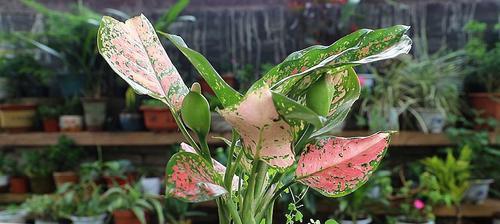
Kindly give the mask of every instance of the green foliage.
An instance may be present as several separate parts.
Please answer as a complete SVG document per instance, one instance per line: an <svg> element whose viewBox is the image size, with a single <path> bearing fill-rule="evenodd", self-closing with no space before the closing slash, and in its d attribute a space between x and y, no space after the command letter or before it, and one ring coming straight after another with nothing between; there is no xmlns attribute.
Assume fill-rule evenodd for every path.
<svg viewBox="0 0 500 224"><path fill-rule="evenodd" d="M128 87L125 94L125 111L128 112L136 112L138 108L137 99L136 101L137 95L133 89L134 88Z"/></svg>
<svg viewBox="0 0 500 224"><path fill-rule="evenodd" d="M66 99L65 100L64 104L62 105L61 114L64 115L81 115L82 113L82 107L81 102L79 98L75 96L75 97L70 98Z"/></svg>
<svg viewBox="0 0 500 224"><path fill-rule="evenodd" d="M72 170L78 167L79 163L82 159L84 152L81 148L76 146L73 140L65 136L61 136L58 140L58 144L51 146L48 150L49 158L55 165L56 163L55 171L67 171Z"/></svg>
<svg viewBox="0 0 500 224"><path fill-rule="evenodd" d="M38 107L38 113L40 117L44 119L48 118L57 119L61 113L61 108L60 106L52 105L42 105Z"/></svg>
<svg viewBox="0 0 500 224"><path fill-rule="evenodd" d="M78 184L69 184L65 185L58 190L57 195L59 195L59 202L58 202L61 206L60 212L62 217L70 218L71 216L84 217L96 216L101 215L107 212L108 206L107 201L105 201L102 195L102 189L93 182L82 182Z"/></svg>
<svg viewBox="0 0 500 224"><path fill-rule="evenodd" d="M194 209L192 205L192 204L173 198L166 198L164 201L165 215L168 222L168 223L177 224L184 224L186 220L190 217L199 216L203 216L207 215L205 213L193 210Z"/></svg>
<svg viewBox="0 0 500 224"><path fill-rule="evenodd" d="M177 2L166 11L161 16L156 22L155 25L155 29L163 31L167 31L171 24L176 21L179 17L179 16L189 4L191 0L178 0Z"/></svg>
<svg viewBox="0 0 500 224"><path fill-rule="evenodd" d="M55 221L62 216L60 216L60 204L57 195L49 195L36 195L32 196L25 201L21 206L21 208L27 211L30 216L39 219L50 221Z"/></svg>
<svg viewBox="0 0 500 224"><path fill-rule="evenodd" d="M143 100L142 103L143 106L153 107L160 108L167 108L165 104L159 100L155 99L146 99L148 100Z"/></svg>
<svg viewBox="0 0 500 224"><path fill-rule="evenodd" d="M439 201L441 196L440 192L436 190L438 188L436 178L431 177L427 174L424 175L421 175L419 185L418 186L411 180L403 182L403 186L397 190L395 197L402 198L402 200L399 205L399 215L401 215L401 221L420 223L426 222L435 218L432 212L433 206ZM420 203L424 207L419 207L416 203ZM426 182L424 185L424 181Z"/></svg>
<svg viewBox="0 0 500 224"><path fill-rule="evenodd" d="M41 149L39 150L35 150L23 151L21 155L23 171L27 176L32 177L51 177L52 174L56 169L57 164L52 161L50 157L50 152L46 149Z"/></svg>
<svg viewBox="0 0 500 224"><path fill-rule="evenodd" d="M0 151L0 175L10 175L12 174L14 169L15 169L16 163L16 161L12 158L4 153L1 153Z"/></svg>

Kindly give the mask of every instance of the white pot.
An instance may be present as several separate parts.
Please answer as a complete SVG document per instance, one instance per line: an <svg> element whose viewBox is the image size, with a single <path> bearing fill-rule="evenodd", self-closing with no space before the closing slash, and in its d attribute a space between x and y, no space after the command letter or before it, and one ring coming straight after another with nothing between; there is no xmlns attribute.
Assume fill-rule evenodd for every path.
<svg viewBox="0 0 500 224"><path fill-rule="evenodd" d="M59 119L59 124L61 131L72 132L77 131L81 131L83 126L83 117L79 115L61 115Z"/></svg>
<svg viewBox="0 0 500 224"><path fill-rule="evenodd" d="M18 211L10 210L3 210L5 211L0 211L0 223L24 223L26 222L25 218L27 214L28 213L24 210L16 210Z"/></svg>
<svg viewBox="0 0 500 224"><path fill-rule="evenodd" d="M440 111L436 109L428 108L417 108L416 110L420 115L423 121L424 122L419 125L425 125L425 127L421 127L424 132L436 133L440 133L442 132L445 125L445 115Z"/></svg>
<svg viewBox="0 0 500 224"><path fill-rule="evenodd" d="M434 221L429 221L422 223L405 222L401 221L396 221L396 224L434 224Z"/></svg>
<svg viewBox="0 0 500 224"><path fill-rule="evenodd" d="M212 112L211 115L211 129L212 131L220 133L227 132L231 131L232 129L231 125L227 122L225 120L221 115L216 112Z"/></svg>
<svg viewBox="0 0 500 224"><path fill-rule="evenodd" d="M2 100L8 98L8 79L4 77L0 77L0 100Z"/></svg>
<svg viewBox="0 0 500 224"><path fill-rule="evenodd" d="M144 193L152 195L158 195L160 194L161 186L161 179L158 177L152 177L148 178L142 178L140 179L140 183L144 192Z"/></svg>
<svg viewBox="0 0 500 224"><path fill-rule="evenodd" d="M500 219L498 218L497 218L493 220L493 224L500 224Z"/></svg>
<svg viewBox="0 0 500 224"><path fill-rule="evenodd" d="M3 187L8 185L9 183L9 176L5 175L1 175L0 178L0 187Z"/></svg>
<svg viewBox="0 0 500 224"><path fill-rule="evenodd" d="M74 224L104 224L106 216L106 214L101 214L101 215L86 217L71 216L70 218L73 223Z"/></svg>
<svg viewBox="0 0 500 224"><path fill-rule="evenodd" d="M58 222L56 221L47 220L35 219L35 220L34 224L58 224Z"/></svg>
<svg viewBox="0 0 500 224"><path fill-rule="evenodd" d="M372 218L370 217L369 217L365 219L360 219L356 221L356 224L370 224L372 222ZM340 224L354 224L354 222L350 220L342 220L341 219Z"/></svg>
<svg viewBox="0 0 500 224"><path fill-rule="evenodd" d="M464 197L464 201L471 203L477 204L481 204L482 203L487 199L489 191L490 186L493 182L493 180L491 179L479 179L481 180L476 180L470 181L470 185L468 190L465 193Z"/></svg>

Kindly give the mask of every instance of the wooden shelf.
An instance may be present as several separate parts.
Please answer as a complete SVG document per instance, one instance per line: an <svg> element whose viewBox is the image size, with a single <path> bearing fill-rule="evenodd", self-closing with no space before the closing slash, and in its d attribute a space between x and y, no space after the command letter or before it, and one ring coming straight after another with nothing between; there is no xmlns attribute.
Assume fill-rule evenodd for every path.
<svg viewBox="0 0 500 224"><path fill-rule="evenodd" d="M0 193L0 204L7 204L16 203L20 203L24 202L27 198L31 196L31 194L22 194L4 193Z"/></svg>
<svg viewBox="0 0 500 224"><path fill-rule="evenodd" d="M185 141L183 137L180 133L166 133L144 132L88 132L56 133L32 132L30 133L6 133L0 134L0 147L11 146L45 146L55 144L61 135L65 135L73 139L78 145L85 146L159 146L175 144ZM452 144L445 134L427 134L419 132L408 132L404 131L396 134L392 137L391 146L400 147L411 147L450 146ZM372 133L361 131L347 131L336 134L339 136L349 137L358 136L366 136ZM209 138L209 144L222 144L221 140L213 138L213 136L220 136L230 138L230 133L214 133ZM492 143L496 144L494 140L494 135L491 135Z"/></svg>
<svg viewBox="0 0 500 224"><path fill-rule="evenodd" d="M463 204L461 207L463 217L475 217L479 218L484 217L484 218L491 217L496 213L500 213L500 200L488 199L481 204ZM451 217L455 216L455 209L450 207L439 207L434 210L435 215L441 217Z"/></svg>

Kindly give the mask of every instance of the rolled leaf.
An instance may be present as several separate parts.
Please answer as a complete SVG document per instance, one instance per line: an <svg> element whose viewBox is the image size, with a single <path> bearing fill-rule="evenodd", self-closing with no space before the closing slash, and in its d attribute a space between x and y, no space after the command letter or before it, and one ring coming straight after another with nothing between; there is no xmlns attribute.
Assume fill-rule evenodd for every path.
<svg viewBox="0 0 500 224"><path fill-rule="evenodd" d="M280 117L274 105L271 92L268 88L265 87L251 92L246 95L242 102L232 107L226 108L219 112L238 132L241 136L243 145L245 150L250 150L250 154L262 160L273 167L280 168L285 168L291 166L294 161L294 155L291 148L293 138L290 125Z"/></svg>
<svg viewBox="0 0 500 224"><path fill-rule="evenodd" d="M279 93L272 91L272 98L275 106L279 114L288 120L298 120L305 121L313 125L317 128L323 127L323 123L325 118L319 115L307 107Z"/></svg>
<svg viewBox="0 0 500 224"><path fill-rule="evenodd" d="M316 190L326 196L331 197L339 197L351 193L367 181L369 177L376 168L384 155L389 144L390 138L390 133L386 132L380 132L367 137L356 138L326 137L320 138L315 142L307 145L298 162L296 173L296 177L298 181Z"/></svg>
<svg viewBox="0 0 500 224"><path fill-rule="evenodd" d="M211 200L221 196L227 193L226 189L218 184L220 181L220 176L209 163L200 156L200 155L188 152L179 152L172 156L167 165L166 170L166 194L173 197L189 202L201 202Z"/></svg>
<svg viewBox="0 0 500 224"><path fill-rule="evenodd" d="M188 89L163 48L157 36L153 27L146 17L141 15L128 20L124 23L118 21L110 17L106 16L102 18L98 32L98 49L100 53L116 73L121 77L137 92L141 94L146 94L163 101L170 107L176 110L181 108L183 98L188 93Z"/></svg>
<svg viewBox="0 0 500 224"><path fill-rule="evenodd" d="M212 89L224 107L228 107L236 104L240 101L242 97L240 93L233 89L230 85L225 82L204 56L197 52L189 48L184 41L180 36L173 35L161 32L158 32L162 35L169 39L188 59Z"/></svg>

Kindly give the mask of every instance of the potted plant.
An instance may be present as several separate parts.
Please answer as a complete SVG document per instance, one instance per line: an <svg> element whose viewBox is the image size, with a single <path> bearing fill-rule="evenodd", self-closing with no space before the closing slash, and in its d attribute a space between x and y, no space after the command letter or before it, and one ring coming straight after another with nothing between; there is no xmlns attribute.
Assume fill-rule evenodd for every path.
<svg viewBox="0 0 500 224"><path fill-rule="evenodd" d="M149 100L144 100L140 109L143 113L144 117L144 124L147 129L151 131L161 132L162 131L172 132L178 129L177 125L174 118L168 108L161 101L154 99L147 99Z"/></svg>
<svg viewBox="0 0 500 224"><path fill-rule="evenodd" d="M238 93L225 82L202 55L188 47L181 37L163 33L191 62L212 89L225 108L219 112L232 126L234 131L228 143L227 167L212 159L207 140L210 130L210 109L207 100L201 93L201 86L195 82L189 90L166 54L153 27L146 17L142 15L132 18L124 23L109 17L103 17L98 34L99 51L113 69L137 91L162 100L168 107L187 143L181 145L183 151L173 154L166 167L166 195L193 203L215 200L219 210L219 223L251 224L272 222L274 202L294 184L300 183L331 197L339 197L353 192L367 180L372 172L377 167L386 151L392 132L379 132L367 137L355 138L342 138L329 135L329 131L344 119L350 107L359 96L359 82L353 66L364 63L390 58L409 51L411 47L411 40L405 34L409 27L399 25L375 31L365 29L352 33L329 46L315 46L293 53L252 85L245 95ZM143 43L153 50L154 54L142 51L138 54L133 54L136 45L130 43ZM148 72L134 73L123 63L135 66L144 65ZM155 65L138 63L140 61L156 61ZM141 35L128 35L130 30L136 31Z"/></svg>
<svg viewBox="0 0 500 224"><path fill-rule="evenodd" d="M191 224L192 222L191 217L198 216L206 216L206 213L198 211L193 211L191 204L182 201L174 198L166 198L164 201L164 211L166 219L168 223L175 224Z"/></svg>
<svg viewBox="0 0 500 224"><path fill-rule="evenodd" d="M27 213L25 209L18 205L10 205L8 206L0 209L0 222L5 223L26 223L26 217Z"/></svg>
<svg viewBox="0 0 500 224"><path fill-rule="evenodd" d="M75 144L73 140L65 136L61 136L58 140L57 144L50 147L49 150L49 158L55 165L55 169L53 173L54 182L58 188L67 183L76 183L80 180L75 170L78 166L81 159L84 153L81 148L75 146Z"/></svg>
<svg viewBox="0 0 500 224"><path fill-rule="evenodd" d="M143 125L141 113L138 113L138 106L136 98L136 94L134 90L133 89L129 87L126 92L125 97L125 107L124 111L120 113L119 117L121 126L123 130L128 131L137 131L141 130Z"/></svg>
<svg viewBox="0 0 500 224"><path fill-rule="evenodd" d="M82 182L78 184L65 185L65 187L59 190L58 195L60 195L61 212L62 216L69 218L74 224L104 224L105 222L108 205L102 195L101 188L92 182Z"/></svg>
<svg viewBox="0 0 500 224"><path fill-rule="evenodd" d="M108 210L113 212L114 224L144 224L150 222L150 212L155 212L159 223L164 223L164 216L162 207L159 201L153 197L142 193L139 185L132 186L130 185L126 185L122 187L116 187L109 189L104 193L103 197L109 201Z"/></svg>
<svg viewBox="0 0 500 224"><path fill-rule="evenodd" d="M157 173L155 172L150 169L143 169L142 174L142 175L139 180L139 182L144 193L146 194L159 196L161 192L162 178L154 173Z"/></svg>
<svg viewBox="0 0 500 224"><path fill-rule="evenodd" d="M58 132L59 130L59 116L61 112L61 110L58 106L50 105L52 106L46 105L42 105L38 107L38 113L42 120L42 124L44 132Z"/></svg>
<svg viewBox="0 0 500 224"><path fill-rule="evenodd" d="M468 68L469 74L465 81L465 85L466 89L469 93L470 102L476 110L481 111L483 118L492 117L490 118L500 119L500 81L498 78L498 72L500 69L500 42L496 42L493 48L488 49L488 45L485 40L485 32L487 28L486 23L474 21L472 20L467 23L464 28L469 35L469 39L465 47L468 63ZM495 29L500 31L500 25L496 24Z"/></svg>
<svg viewBox="0 0 500 224"><path fill-rule="evenodd" d="M424 187L422 181L426 181L434 185L436 183L435 179L426 180L427 176L422 175L420 179L420 186L415 186L414 182L410 180L403 180L403 185L396 193L395 198L401 199L398 203L399 215L396 220L396 224L434 224L434 216L432 212L432 205L431 201L437 201L435 194L440 192L436 192L434 187L431 189L428 187ZM425 185L431 186L429 183ZM434 197L429 197L431 195Z"/></svg>
<svg viewBox="0 0 500 224"><path fill-rule="evenodd" d="M9 166L11 170L9 181L9 192L15 194L24 194L29 192L29 183L28 179L25 174L22 165L23 164L17 163L13 160L12 159L12 164L10 165Z"/></svg>
<svg viewBox="0 0 500 224"><path fill-rule="evenodd" d="M83 130L83 118L81 115L81 106L79 101L78 98L72 97L74 98L69 98L65 100L62 111L63 111L60 117L59 118L59 126L62 132L78 132L82 130Z"/></svg>
<svg viewBox="0 0 500 224"><path fill-rule="evenodd" d="M128 160L115 160L113 161L107 161L102 164L102 171L103 177L108 187L110 188L114 186L123 186L127 184L130 184L136 181L136 176L133 171L134 169L132 163Z"/></svg>
<svg viewBox="0 0 500 224"><path fill-rule="evenodd" d="M55 170L55 166L54 162L50 160L49 154L47 150L32 150L30 151L23 151L22 155L23 167L25 174L29 177L30 187L32 192L36 194L41 194L52 193L54 190L54 184L52 176L53 171Z"/></svg>
<svg viewBox="0 0 500 224"><path fill-rule="evenodd" d="M60 218L59 208L59 201L56 195L34 195L27 199L21 206L29 215L31 217L35 219L35 224L58 224L58 218Z"/></svg>
<svg viewBox="0 0 500 224"><path fill-rule="evenodd" d="M4 153L0 153L0 189L3 193L6 190L9 184L9 174L11 173L12 167L14 164L15 166L15 161L14 161L6 155Z"/></svg>

